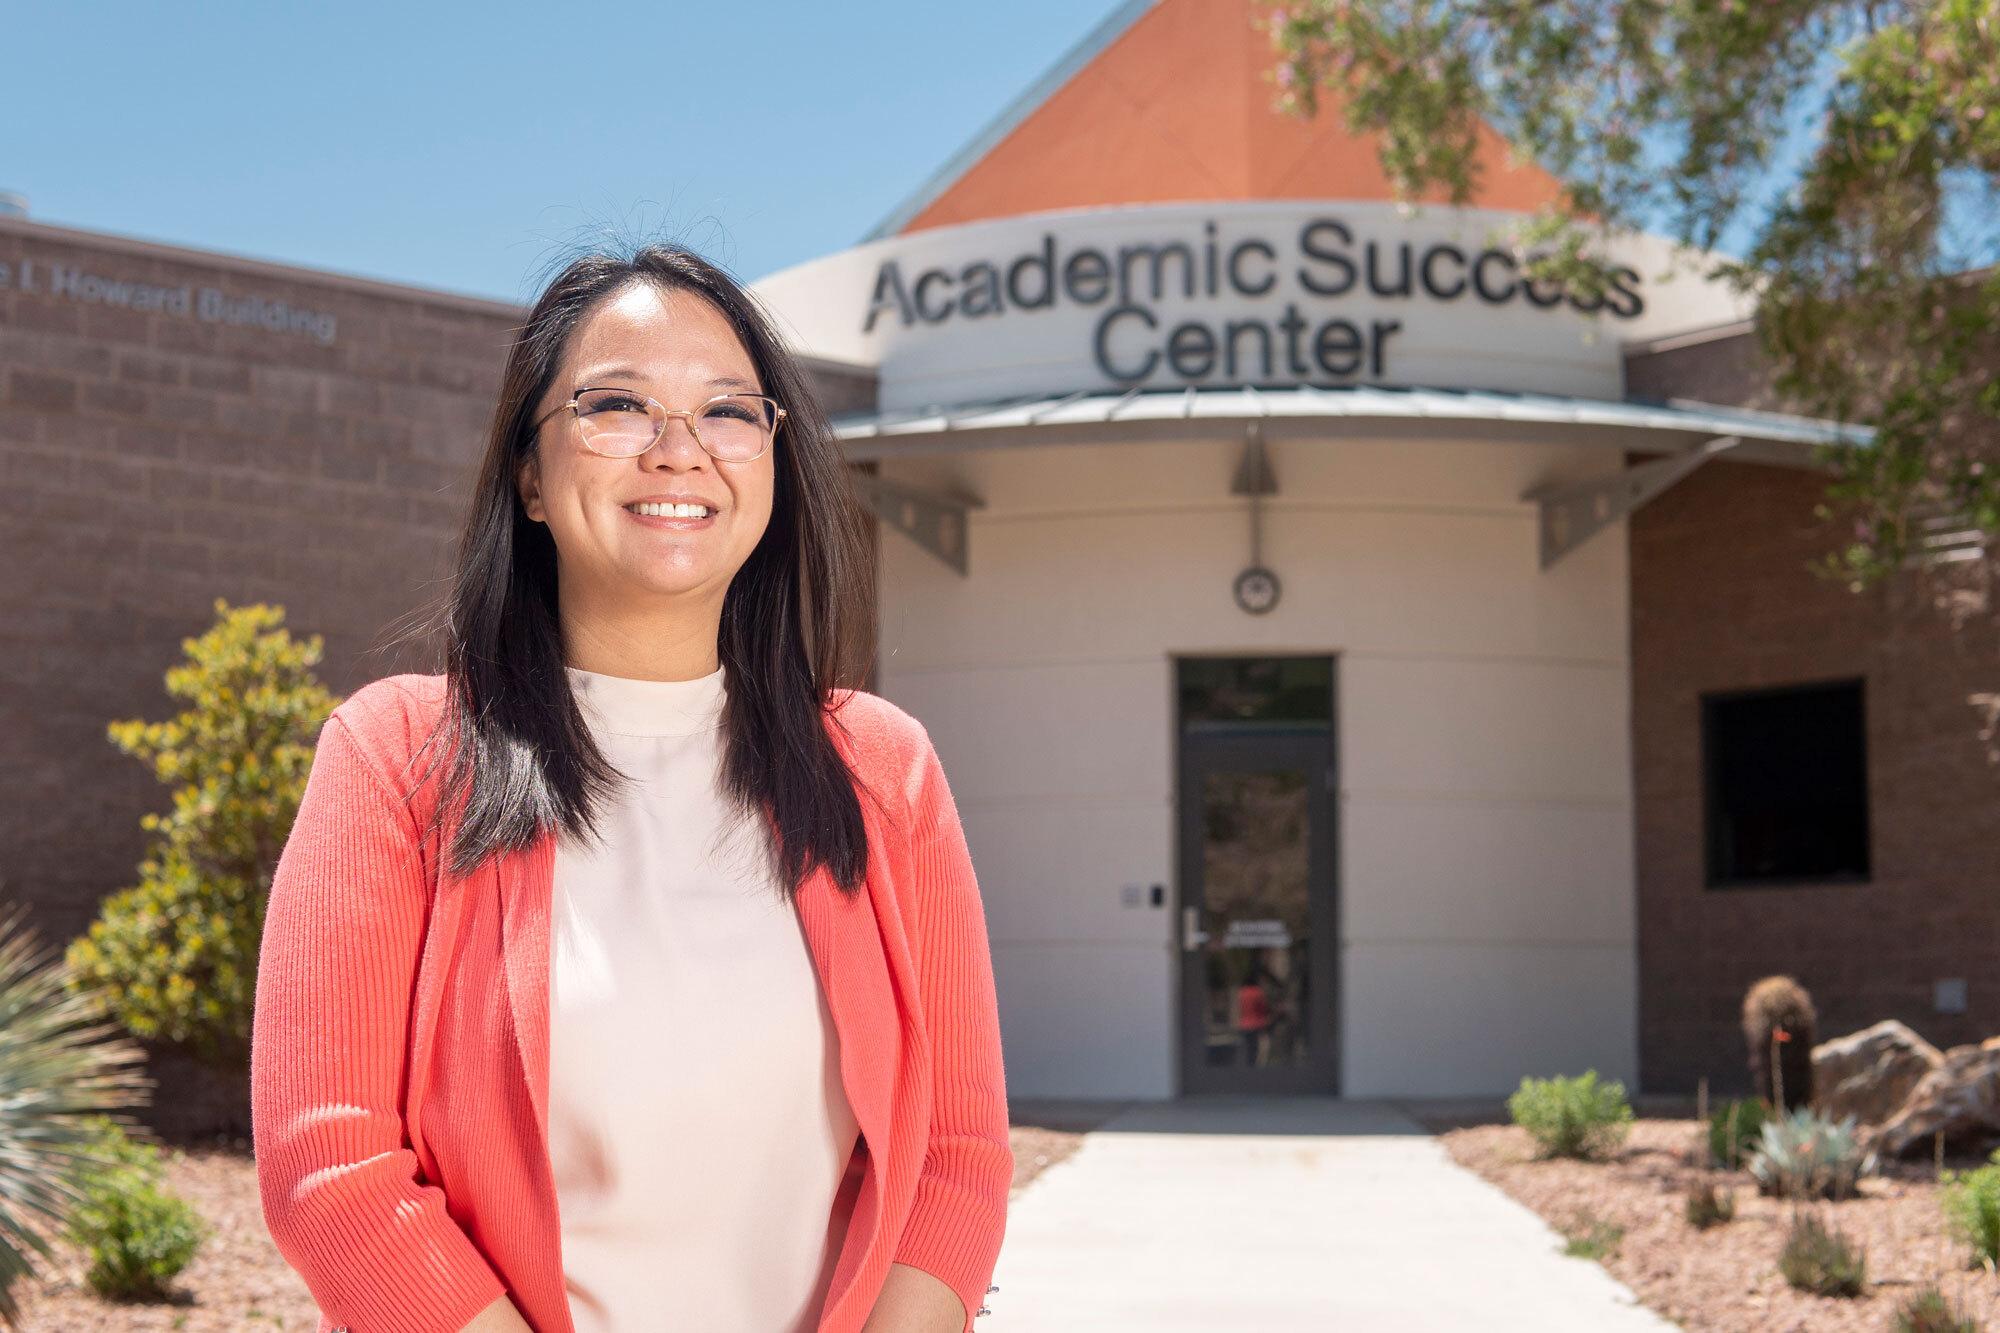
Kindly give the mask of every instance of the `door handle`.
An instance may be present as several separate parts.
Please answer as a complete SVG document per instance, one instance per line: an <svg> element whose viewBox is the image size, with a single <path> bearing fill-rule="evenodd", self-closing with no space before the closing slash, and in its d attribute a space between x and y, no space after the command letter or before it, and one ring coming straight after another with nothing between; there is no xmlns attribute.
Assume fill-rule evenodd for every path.
<svg viewBox="0 0 2000 1333"><path fill-rule="evenodd" d="M1200 907L1193 905L1186 905L1183 909L1183 947L1185 951L1195 951L1210 938L1208 933L1199 928Z"/></svg>

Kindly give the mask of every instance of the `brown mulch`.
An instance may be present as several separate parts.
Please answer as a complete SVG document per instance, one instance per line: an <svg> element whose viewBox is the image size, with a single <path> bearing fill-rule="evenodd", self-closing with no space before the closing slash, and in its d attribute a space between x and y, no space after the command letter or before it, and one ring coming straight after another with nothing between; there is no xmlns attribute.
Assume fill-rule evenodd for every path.
<svg viewBox="0 0 2000 1333"><path fill-rule="evenodd" d="M1533 1159L1533 1143L1526 1131L1507 1123L1440 1129L1439 1140L1453 1159L1487 1179L1570 1237L1601 1221L1625 1230L1603 1265L1651 1309L1691 1330L1736 1333L1882 1333L1901 1303L1935 1279L1964 1315L2000 1330L2000 1277L1983 1268L1965 1268L1966 1248L1950 1239L1931 1162L1888 1164L1880 1176L1864 1178L1859 1197L1811 1206L1865 1249L1869 1293L1847 1300L1810 1295L1791 1288L1776 1267L1792 1212L1791 1203L1761 1196L1748 1172L1703 1172L1686 1164L1689 1147L1704 1130L1696 1119L1636 1119L1620 1153L1602 1164ZM1733 1189L1736 1211L1734 1219L1702 1232L1690 1225L1682 1214L1686 1188L1704 1174ZM1947 1169L1967 1169L1984 1164L1983 1156L1948 1157Z"/></svg>
<svg viewBox="0 0 2000 1333"><path fill-rule="evenodd" d="M22 1330L34 1333L238 1333L257 1329L310 1333L317 1327L317 1308L304 1284L279 1253L264 1227L252 1158L245 1147L167 1148L163 1152L167 1187L194 1205L211 1234L172 1286L173 1300L161 1303L117 1303L95 1296L84 1280L88 1256L67 1241L57 1241L57 1266L38 1263L39 1280L22 1280L14 1291L22 1306ZM1016 1194L1045 1169L1073 1153L1082 1141L1078 1116L1027 1116L1027 1120L1051 1123L1017 1123L1011 1131L1016 1166L1011 1193Z"/></svg>

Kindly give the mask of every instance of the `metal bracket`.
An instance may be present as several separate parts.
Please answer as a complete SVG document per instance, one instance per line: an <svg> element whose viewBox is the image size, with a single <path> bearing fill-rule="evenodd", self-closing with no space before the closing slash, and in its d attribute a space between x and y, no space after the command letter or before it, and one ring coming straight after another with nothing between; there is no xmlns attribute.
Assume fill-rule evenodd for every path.
<svg viewBox="0 0 2000 1333"><path fill-rule="evenodd" d="M985 507L983 500L968 495L935 493L851 468L849 475L858 494L880 520L911 538L921 547L963 576L968 575L968 509Z"/></svg>
<svg viewBox="0 0 2000 1333"><path fill-rule="evenodd" d="M1532 488L1519 498L1539 504L1540 566L1545 570L1604 528L1636 511L1714 456L1744 442L1740 436L1719 436L1684 454L1653 460L1619 471L1570 483L1553 483Z"/></svg>
<svg viewBox="0 0 2000 1333"><path fill-rule="evenodd" d="M1231 493L1239 495L1269 495L1277 493L1278 487L1258 425L1253 421L1246 429L1246 437L1231 484Z"/></svg>

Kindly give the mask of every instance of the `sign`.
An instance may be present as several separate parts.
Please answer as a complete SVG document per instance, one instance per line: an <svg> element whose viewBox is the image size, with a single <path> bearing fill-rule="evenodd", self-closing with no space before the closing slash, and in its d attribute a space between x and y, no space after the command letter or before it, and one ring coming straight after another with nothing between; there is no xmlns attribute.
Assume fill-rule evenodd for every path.
<svg viewBox="0 0 2000 1333"><path fill-rule="evenodd" d="M338 326L333 313L252 295L232 295L212 286L167 286L105 276L71 265L22 260L15 264L0 262L0 288L49 295L81 303L235 326L253 326L275 333L307 337L323 345L333 343Z"/></svg>
<svg viewBox="0 0 2000 1333"><path fill-rule="evenodd" d="M1282 919L1238 919L1230 922L1222 942L1223 948L1288 948L1292 943L1292 936Z"/></svg>
<svg viewBox="0 0 2000 1333"><path fill-rule="evenodd" d="M876 367L882 407L919 409L1064 393L1194 387L1400 385L1622 397L1622 342L1741 317L1744 298L1697 275L1668 273L1671 245L1657 237L1625 236L1610 248L1615 282L1601 298L1571 296L1551 283L1530 281L1504 238L1516 215L1439 207L1407 212L1380 202L1249 201L1080 209L926 229L865 244L768 276L753 286L801 351Z"/></svg>

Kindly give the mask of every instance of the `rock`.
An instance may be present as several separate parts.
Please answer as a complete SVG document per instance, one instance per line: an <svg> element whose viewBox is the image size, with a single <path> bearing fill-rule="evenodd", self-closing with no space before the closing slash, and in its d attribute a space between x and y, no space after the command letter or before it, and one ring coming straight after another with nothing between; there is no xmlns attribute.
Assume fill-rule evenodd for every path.
<svg viewBox="0 0 2000 1333"><path fill-rule="evenodd" d="M1941 1064L1944 1056L1932 1045L1903 1023L1888 1019L1867 1029L1821 1043L1812 1050L1817 1109L1836 1121L1851 1113L1862 1126L1882 1125L1896 1115L1920 1080Z"/></svg>
<svg viewBox="0 0 2000 1333"><path fill-rule="evenodd" d="M1941 1130L1948 1141L2000 1131L2000 1044L1989 1043L1953 1047L1943 1053L1942 1063L1919 1081L1901 1110L1880 1128L1874 1146L1884 1154L1899 1156L1930 1148L1935 1134Z"/></svg>

